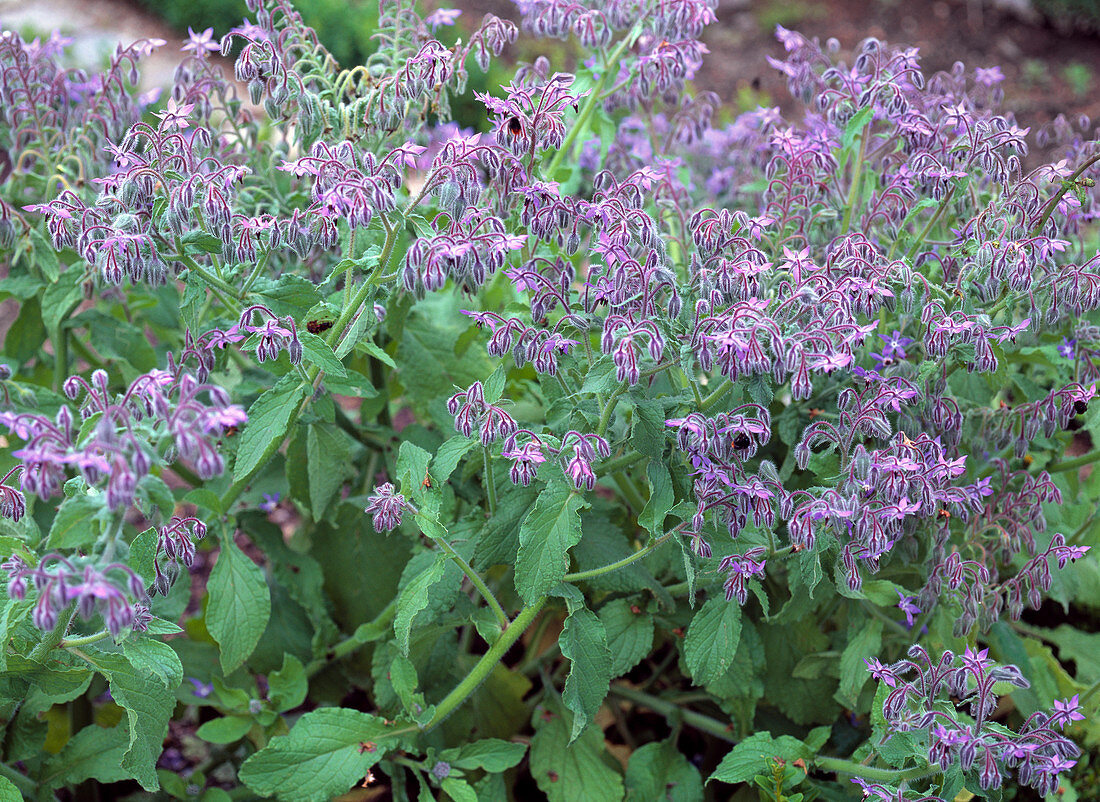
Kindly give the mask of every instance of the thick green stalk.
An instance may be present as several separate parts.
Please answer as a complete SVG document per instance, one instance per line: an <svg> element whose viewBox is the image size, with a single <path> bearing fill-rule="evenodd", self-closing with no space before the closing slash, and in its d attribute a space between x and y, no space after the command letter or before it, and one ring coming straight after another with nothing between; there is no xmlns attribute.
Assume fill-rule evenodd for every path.
<svg viewBox="0 0 1100 802"><path fill-rule="evenodd" d="M610 693L645 707L668 718L678 718L691 727L731 743L736 743L737 739L729 725L708 716L682 708L674 703L629 687L613 684L610 688Z"/></svg>
<svg viewBox="0 0 1100 802"><path fill-rule="evenodd" d="M1095 450L1075 458L1056 462L1047 467L1047 473L1070 472L1091 464L1100 460L1100 450Z"/></svg>
<svg viewBox="0 0 1100 802"><path fill-rule="evenodd" d="M655 539L651 539L647 545L630 555L613 563L598 568L565 574L564 581L577 581L587 579L609 573L631 564L643 558L658 548L670 539L687 524L681 525Z"/></svg>
<svg viewBox="0 0 1100 802"><path fill-rule="evenodd" d="M383 610L378 613L372 621L360 625L353 634L331 647L324 656L316 658L309 663L305 668L306 675L312 677L330 663L348 656L366 644L376 641L388 634L397 610L397 601L395 597Z"/></svg>
<svg viewBox="0 0 1100 802"><path fill-rule="evenodd" d="M854 210L860 199L860 186L871 125L869 122L860 134L860 147L857 159L854 165L848 199L841 227L841 234L847 234L850 229L850 225Z"/></svg>
<svg viewBox="0 0 1100 802"><path fill-rule="evenodd" d="M509 624L507 615L491 590L480 576L445 538L435 538L435 540L459 567L484 599L489 606L502 629L507 628Z"/></svg>
<svg viewBox="0 0 1100 802"><path fill-rule="evenodd" d="M439 703L433 716L420 730L426 732L435 728L469 697L489 675L506 653L535 619L547 600L545 596L524 608L520 612L462 681Z"/></svg>
<svg viewBox="0 0 1100 802"><path fill-rule="evenodd" d="M66 638L61 640L58 645L62 648L82 647L108 638L110 634L106 629L99 632L88 636L72 638Z"/></svg>
<svg viewBox="0 0 1100 802"><path fill-rule="evenodd" d="M33 799L37 797L39 789L38 785L35 781L11 767L3 763L0 763L0 775L9 780L20 792L24 799Z"/></svg>
<svg viewBox="0 0 1100 802"><path fill-rule="evenodd" d="M834 757L820 756L813 759L813 764L819 768L868 780L894 783L931 777L943 773L937 766L919 766L906 769L886 769L867 766L853 761Z"/></svg>
<svg viewBox="0 0 1100 802"><path fill-rule="evenodd" d="M635 451L631 451L619 456L605 461L596 466L594 470L597 476L604 476L627 468L645 459L645 456Z"/></svg>

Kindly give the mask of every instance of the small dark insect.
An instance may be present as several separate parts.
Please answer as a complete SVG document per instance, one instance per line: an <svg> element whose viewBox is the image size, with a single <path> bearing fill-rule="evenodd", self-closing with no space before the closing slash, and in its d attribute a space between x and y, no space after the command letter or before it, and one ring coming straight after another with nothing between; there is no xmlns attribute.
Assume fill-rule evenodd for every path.
<svg viewBox="0 0 1100 802"><path fill-rule="evenodd" d="M227 437L231 437L237 434L239 430L239 427L235 425L232 425L225 428L223 432L223 436Z"/></svg>
<svg viewBox="0 0 1100 802"><path fill-rule="evenodd" d="M511 136L516 137L520 136L523 130L521 122L518 117L513 116L507 121L506 126L508 132Z"/></svg>
<svg viewBox="0 0 1100 802"><path fill-rule="evenodd" d="M744 432L738 433L734 440L733 446L734 444L735 449L740 450L746 449L750 446L752 441Z"/></svg>
<svg viewBox="0 0 1100 802"><path fill-rule="evenodd" d="M1087 401L1079 400L1074 403L1074 407L1073 407L1075 414L1080 415L1086 411L1088 406Z"/></svg>
<svg viewBox="0 0 1100 802"><path fill-rule="evenodd" d="M421 485L425 488L430 489L432 488L432 484L430 476L426 473Z"/></svg>
<svg viewBox="0 0 1100 802"><path fill-rule="evenodd" d="M308 332L315 335L323 332L331 328L334 324L334 322L329 320L309 320L306 327Z"/></svg>
<svg viewBox="0 0 1100 802"><path fill-rule="evenodd" d="M751 87L753 91L759 91L761 86L761 79L758 77L754 77L751 82Z"/></svg>

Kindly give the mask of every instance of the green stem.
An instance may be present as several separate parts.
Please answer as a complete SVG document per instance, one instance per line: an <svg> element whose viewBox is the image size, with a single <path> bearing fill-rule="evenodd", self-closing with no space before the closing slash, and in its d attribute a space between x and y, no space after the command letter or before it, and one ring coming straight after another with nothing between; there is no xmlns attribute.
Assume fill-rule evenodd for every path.
<svg viewBox="0 0 1100 802"><path fill-rule="evenodd" d="M1032 237L1038 235L1043 229L1056 208L1058 203L1074 184L1087 168L1100 161L1100 152L1085 161L1076 171L1063 181L1060 189L1047 204L1041 217L1031 233Z"/></svg>
<svg viewBox="0 0 1100 802"><path fill-rule="evenodd" d="M911 261L916 253L940 218L942 214L946 209L953 198L958 188L957 186L948 192L906 253L906 258ZM900 235L892 247L888 259L892 259L894 249L900 241Z"/></svg>
<svg viewBox="0 0 1100 802"><path fill-rule="evenodd" d="M674 703L629 687L613 684L610 688L610 693L645 707L668 718L677 718L693 728L712 735L727 742L736 743L737 739L729 726L711 717L682 708Z"/></svg>
<svg viewBox="0 0 1100 802"><path fill-rule="evenodd" d="M480 576L469 564L453 547L445 538L435 538L435 540L457 564L488 604L502 630L508 627L509 623L505 612L491 590Z"/></svg>
<svg viewBox="0 0 1100 802"><path fill-rule="evenodd" d="M859 198L862 174L871 124L867 123L860 135L860 147L857 160L854 165L847 204L842 222L841 233L848 234L852 217Z"/></svg>
<svg viewBox="0 0 1100 802"><path fill-rule="evenodd" d="M4 777L17 787L24 799L33 799L37 797L40 789L38 785L35 781L11 767L3 763L0 763L0 776Z"/></svg>
<svg viewBox="0 0 1100 802"><path fill-rule="evenodd" d="M651 539L647 545L630 555L613 563L598 568L565 574L564 581L577 581L587 579L609 573L631 564L643 558L658 548L670 539L683 528L686 524L681 525L655 539Z"/></svg>
<svg viewBox="0 0 1100 802"><path fill-rule="evenodd" d="M266 267L270 253L270 251L265 251L262 255L245 281L237 296L239 299L243 300L259 276Z"/></svg>
<svg viewBox="0 0 1100 802"><path fill-rule="evenodd" d="M61 648L67 648L80 647L100 641L110 637L110 633L106 630L91 635L73 638L64 638L57 644Z"/></svg>
<svg viewBox="0 0 1100 802"><path fill-rule="evenodd" d="M1080 703L1082 707L1088 702L1090 698L1100 690L1100 680L1091 686L1080 699Z"/></svg>
<svg viewBox="0 0 1100 802"><path fill-rule="evenodd" d="M488 447L483 448L484 474L484 483L490 516L495 515L497 504L495 481L491 458Z"/></svg>
<svg viewBox="0 0 1100 802"><path fill-rule="evenodd" d="M635 451L631 451L619 456L605 461L596 467L595 471L598 476L603 476L623 470L641 461L647 457Z"/></svg>
<svg viewBox="0 0 1100 802"><path fill-rule="evenodd" d="M348 656L366 644L376 641L389 634L391 625L395 617L397 609L397 602L396 597L369 622L360 625L354 633L332 647L324 656L316 658L305 667L306 676L312 677L330 663Z"/></svg>
<svg viewBox="0 0 1100 802"><path fill-rule="evenodd" d="M187 269L194 272L199 275L210 285L219 289L231 298L236 298L239 289L233 287L223 280L201 266L190 256L182 252L182 248L181 244L177 239L177 248L181 251L176 254L168 255L167 258L176 260L184 264Z"/></svg>
<svg viewBox="0 0 1100 802"><path fill-rule="evenodd" d="M629 506L638 514L645 508L645 501L631 479L624 473L612 474L612 480L619 489Z"/></svg>
<svg viewBox="0 0 1100 802"><path fill-rule="evenodd" d="M619 399L628 387L627 383L623 381L616 389L608 399L602 410L601 416L596 433L598 436L603 437L606 432L613 411L617 405Z"/></svg>
<svg viewBox="0 0 1100 802"><path fill-rule="evenodd" d="M542 597L529 606L523 608L520 612L461 682L439 703L433 716L420 730L426 732L435 728L469 697L489 675L506 653L538 615L548 598Z"/></svg>
<svg viewBox="0 0 1100 802"><path fill-rule="evenodd" d="M1046 468L1048 473L1070 472L1091 464L1100 460L1100 450L1096 450L1069 460L1055 462Z"/></svg>
<svg viewBox="0 0 1100 802"><path fill-rule="evenodd" d="M68 354L69 334L63 327L64 319L58 325L53 341L55 345L55 390L60 393L64 383L69 374L68 369L69 358Z"/></svg>
<svg viewBox="0 0 1100 802"><path fill-rule="evenodd" d="M704 398L698 405L700 412L705 412L713 406L728 392L731 387L732 383L729 379L724 377L719 386Z"/></svg>
<svg viewBox="0 0 1100 802"><path fill-rule="evenodd" d="M868 780L895 783L934 776L942 773L937 766L919 766L906 769L889 769L877 768L840 758L820 756L813 759L813 764L819 768L841 774L846 774Z"/></svg>
<svg viewBox="0 0 1100 802"><path fill-rule="evenodd" d="M554 156L544 174L551 178L565 157L571 154L573 145L580 133L586 130L588 122L598 106L601 99L601 94L607 81L613 74L617 75L621 58L628 47L632 44L640 30L640 21L619 43L615 50L607 58L599 79L591 89L585 103L562 145Z"/></svg>

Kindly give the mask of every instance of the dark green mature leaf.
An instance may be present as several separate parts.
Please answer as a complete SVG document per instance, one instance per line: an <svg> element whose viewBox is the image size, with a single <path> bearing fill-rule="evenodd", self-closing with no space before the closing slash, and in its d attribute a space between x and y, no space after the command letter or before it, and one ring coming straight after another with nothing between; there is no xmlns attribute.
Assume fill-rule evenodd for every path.
<svg viewBox="0 0 1100 802"><path fill-rule="evenodd" d="M515 581L517 590L528 605L536 601L559 583L568 571L569 559L568 550L581 539L580 510L588 506L581 495L562 477L554 477L539 496L534 507L521 526L519 533L519 546L516 564Z"/></svg>
<svg viewBox="0 0 1100 802"><path fill-rule="evenodd" d="M769 732L758 732L738 743L722 760L707 782L715 780L728 783L746 782L757 774L769 772L768 761L776 757L790 763L797 759L810 760L815 752L801 741L791 736L781 736L774 738Z"/></svg>
<svg viewBox="0 0 1100 802"><path fill-rule="evenodd" d="M53 332L61 321L72 311L83 298L81 285L84 275L83 270L75 266L66 270L59 275L56 281L47 286L42 296L42 319L47 329Z"/></svg>
<svg viewBox="0 0 1100 802"><path fill-rule="evenodd" d="M550 721L541 722L531 744L531 772L540 789L546 794L549 802L622 802L624 793L622 776L612 765L604 750L603 736L597 728L588 728L573 742L570 737L571 729L565 711L558 708L550 710Z"/></svg>
<svg viewBox="0 0 1100 802"><path fill-rule="evenodd" d="M433 482L445 483L466 454L477 445L477 441L460 435L456 435L443 443L437 450L430 467L430 474Z"/></svg>
<svg viewBox="0 0 1100 802"><path fill-rule="evenodd" d="M332 424L318 422L309 425L307 433L308 477L311 515L316 520L322 518L332 498L340 488L345 480L347 469L347 462L351 454L352 446L349 436Z"/></svg>
<svg viewBox="0 0 1100 802"><path fill-rule="evenodd" d="M35 602L28 600L21 601L8 598L6 596L0 600L0 643L6 644L10 642L12 632L20 622L28 616ZM0 671L8 670L7 659L7 648L0 648Z"/></svg>
<svg viewBox="0 0 1100 802"><path fill-rule="evenodd" d="M424 490L423 482L425 477L429 474L429 466L432 460L432 455L424 449L406 440L400 444L396 466L396 472L400 485L401 492L408 497L413 498L421 496Z"/></svg>
<svg viewBox="0 0 1100 802"><path fill-rule="evenodd" d="M176 703L174 694L166 688L159 678L150 676L134 666L122 654L91 651L87 659L90 664L108 678L112 699L126 711L128 726L128 743L119 766L149 791L158 790L159 784L155 768L162 751L163 740L167 732L168 722Z"/></svg>
<svg viewBox="0 0 1100 802"><path fill-rule="evenodd" d="M221 551L208 581L209 601L206 614L206 626L220 646L220 660L223 671L227 674L239 667L252 653L267 625L271 611L270 592L262 570L239 550L231 537L223 539Z"/></svg>
<svg viewBox="0 0 1100 802"><path fill-rule="evenodd" d="M376 716L354 710L339 708L323 708L306 714L297 721L288 735L273 737L267 746L247 759L242 765L239 774L241 780L255 793L295 802L311 802L328 799L343 793L360 780L398 741L391 734L397 727Z"/></svg>
<svg viewBox="0 0 1100 802"><path fill-rule="evenodd" d="M268 458L287 436L289 423L307 395L308 389L296 374L287 374L273 387L258 397L248 410L248 420L241 434L234 469L234 481L244 480Z"/></svg>
<svg viewBox="0 0 1100 802"><path fill-rule="evenodd" d="M263 296L267 306L279 316L291 315L299 319L322 300L320 292L314 283L305 277L289 273L285 273L276 279L265 277L258 278L253 285L253 293Z"/></svg>
<svg viewBox="0 0 1100 802"><path fill-rule="evenodd" d="M670 739L662 742L645 744L631 754L626 773L627 802L651 802L656 799L665 802L698 802L703 799L703 782L699 772L676 747L675 740Z"/></svg>
<svg viewBox="0 0 1100 802"><path fill-rule="evenodd" d="M604 626L612 661L611 670L611 677L622 676L640 662L652 649L654 626L652 617L644 611L633 612L631 603L624 599L616 599L602 607L599 612L599 616Z"/></svg>
<svg viewBox="0 0 1100 802"><path fill-rule="evenodd" d="M883 624L881 620L874 618L856 624L858 631L852 635L842 654L840 662L840 684L836 696L837 700L847 707L856 708L861 690L870 676L864 660L876 656L881 648Z"/></svg>
<svg viewBox="0 0 1100 802"><path fill-rule="evenodd" d="M431 596L431 588L443 579L447 556L444 552L440 552L428 567L416 576L400 593L397 603L397 611L394 621L394 628L397 645L403 655L408 656L412 623L417 614L428 606Z"/></svg>
<svg viewBox="0 0 1100 802"><path fill-rule="evenodd" d="M559 639L559 645L563 656L571 661L570 670L562 696L563 702L574 713L570 742L574 741L593 719L607 694L611 677L612 661L603 624L597 616L582 605L571 606Z"/></svg>
<svg viewBox="0 0 1100 802"><path fill-rule="evenodd" d="M477 568L484 568L496 565L510 565L515 563L518 552L519 537L518 532L521 524L529 514L538 498L539 494L536 488L518 486L499 498L496 514L487 520L478 536L475 554Z"/></svg>
<svg viewBox="0 0 1100 802"><path fill-rule="evenodd" d="M638 518L638 524L654 535L661 535L664 530L664 520L675 501L671 475L665 462L660 460L651 460L647 465L646 471L650 490L650 496Z"/></svg>
<svg viewBox="0 0 1100 802"><path fill-rule="evenodd" d="M92 725L84 727L68 741L62 751L49 759L42 771L40 783L45 789L53 789L65 785L75 785L88 779L93 779L101 783L112 783L129 779L130 775L122 767L122 761L129 744L126 724L120 724L110 729Z"/></svg>
<svg viewBox="0 0 1100 802"><path fill-rule="evenodd" d="M697 684L703 685L713 682L728 670L734 659L741 633L741 607L718 596L707 600L693 618L687 632L683 645L684 658L688 669Z"/></svg>
<svg viewBox="0 0 1100 802"><path fill-rule="evenodd" d="M672 431L665 424L664 408L661 402L652 400L637 403L634 408L631 435L631 447L656 462L662 462L668 433Z"/></svg>
<svg viewBox="0 0 1100 802"><path fill-rule="evenodd" d="M524 744L495 739L483 739L466 744L460 747L445 750L440 753L440 759L461 770L483 769L491 773L502 772L516 765L522 760L527 748Z"/></svg>

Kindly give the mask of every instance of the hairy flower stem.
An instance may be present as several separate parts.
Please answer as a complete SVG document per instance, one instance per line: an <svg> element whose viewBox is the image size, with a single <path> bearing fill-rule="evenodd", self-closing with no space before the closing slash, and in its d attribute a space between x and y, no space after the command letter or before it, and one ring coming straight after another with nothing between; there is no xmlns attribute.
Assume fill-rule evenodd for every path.
<svg viewBox="0 0 1100 802"><path fill-rule="evenodd" d="M1100 152L1088 159L1063 182L1061 188L1048 202L1039 221L1030 233L1032 237L1036 236L1041 233L1050 217L1053 213L1061 199L1088 168L1100 160Z"/></svg>
<svg viewBox="0 0 1100 802"><path fill-rule="evenodd" d="M614 473L625 469L645 459L645 456L635 451L631 451L619 456L603 462L595 467L595 472L598 476L602 476Z"/></svg>
<svg viewBox="0 0 1100 802"><path fill-rule="evenodd" d="M641 20L619 43L607 58L599 79L592 88L576 120L570 129L564 141L551 161L544 174L552 179L557 169L565 157L571 154L572 148L579 134L586 130L588 122L602 99L602 92L613 71L617 74L620 60L627 48L633 43L641 29Z"/></svg>
<svg viewBox="0 0 1100 802"><path fill-rule="evenodd" d="M509 624L507 616L501 605L483 579L453 547L445 538L435 538L435 540L459 567L484 599L489 606L502 629L507 628Z"/></svg>
<svg viewBox="0 0 1100 802"><path fill-rule="evenodd" d="M513 621L504 630L500 636L474 666L467 676L437 705L435 714L427 723L420 727L412 727L396 731L392 735L418 731L429 732L443 721L473 693L489 675L506 653L535 619L547 601L547 597L542 597L529 606L523 608Z"/></svg>
<svg viewBox="0 0 1100 802"><path fill-rule="evenodd" d="M722 383L698 403L699 412L706 412L721 400L732 387L732 382L727 378L723 377Z"/></svg>
<svg viewBox="0 0 1100 802"><path fill-rule="evenodd" d="M1100 461L1100 450L1095 450L1073 459L1060 461L1053 463L1046 468L1048 473L1070 472L1091 464Z"/></svg>
<svg viewBox="0 0 1100 802"><path fill-rule="evenodd" d="M688 525L684 523L655 539L651 539L647 545L629 556L610 564L598 568L565 574L564 581L578 581L609 573L631 564L643 558L661 546Z"/></svg>
<svg viewBox="0 0 1100 802"><path fill-rule="evenodd" d="M695 729L712 735L730 743L736 743L738 739L730 725L724 724L720 721L705 715L685 709L674 703L641 691L614 683L610 688L610 693L650 709L672 720L679 720Z"/></svg>
<svg viewBox="0 0 1100 802"><path fill-rule="evenodd" d="M0 775L8 780L19 789L25 799L33 799L38 796L40 789L37 783L30 778L4 763L0 763Z"/></svg>
<svg viewBox="0 0 1100 802"><path fill-rule="evenodd" d="M868 121L860 135L860 146L856 162L853 166L852 176L848 198L841 226L841 232L844 236L849 232L854 210L860 199L860 185L867 149L867 144L870 134L871 123Z"/></svg>
<svg viewBox="0 0 1100 802"><path fill-rule="evenodd" d="M629 386L626 382L622 382L607 400L603 407L600 420L595 434L601 437L605 435L612 414L622 394L627 390Z"/></svg>
<svg viewBox="0 0 1100 802"><path fill-rule="evenodd" d="M818 756L812 761L815 766L823 770L860 777L865 780L895 783L926 778L942 774L938 766L919 766L906 769L889 769L877 768L841 758Z"/></svg>
<svg viewBox="0 0 1100 802"><path fill-rule="evenodd" d="M486 496L490 515L495 515L497 505L495 481L490 453L488 447L483 448L484 481Z"/></svg>
<svg viewBox="0 0 1100 802"><path fill-rule="evenodd" d="M106 629L92 635L74 638L65 638L60 641L58 647L67 649L85 646L105 639L111 636Z"/></svg>

